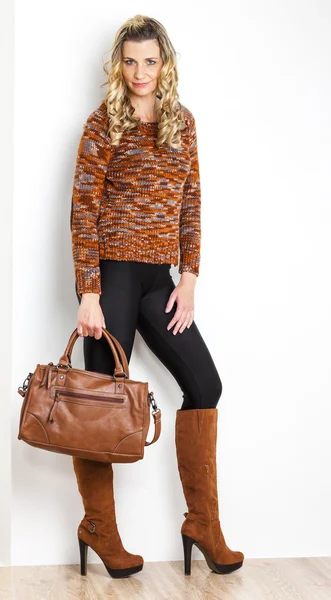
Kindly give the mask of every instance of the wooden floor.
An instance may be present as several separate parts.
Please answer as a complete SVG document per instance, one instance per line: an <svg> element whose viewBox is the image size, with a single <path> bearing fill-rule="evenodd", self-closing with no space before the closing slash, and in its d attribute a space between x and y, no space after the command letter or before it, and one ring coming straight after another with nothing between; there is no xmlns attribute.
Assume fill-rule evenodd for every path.
<svg viewBox="0 0 331 600"><path fill-rule="evenodd" d="M128 600L132 599L147 600L212 600L331 600L331 557L313 558L245 559L244 565L237 571L227 575L218 575L209 569L204 559L192 561L192 572L190 576L184 576L183 561L145 563L142 571L127 578L114 580L109 576L103 564L88 563L87 576L80 576L79 565L30 567L0 567L0 600L7 600Z"/></svg>

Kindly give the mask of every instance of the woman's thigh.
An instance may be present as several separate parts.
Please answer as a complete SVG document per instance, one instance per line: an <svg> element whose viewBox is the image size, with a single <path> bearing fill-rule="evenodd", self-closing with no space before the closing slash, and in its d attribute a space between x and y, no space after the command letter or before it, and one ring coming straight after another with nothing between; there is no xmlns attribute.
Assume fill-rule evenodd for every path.
<svg viewBox="0 0 331 600"><path fill-rule="evenodd" d="M129 363L134 342L141 292L141 286L130 261L100 260L101 286L102 292L100 298L100 305L105 319L106 329L117 338L126 354ZM91 336L85 336L83 342L85 369L92 371L113 375L115 364L112 352L104 336L98 340Z"/></svg>
<svg viewBox="0 0 331 600"><path fill-rule="evenodd" d="M184 329L182 333L172 334L173 327L167 331L167 326L174 314L177 306L175 301L171 311L165 313L165 308L171 293L176 286L169 271L167 271L159 282L155 285L141 298L137 325L137 329L146 343L152 351L173 375L183 392L183 402L181 408L215 408L222 393L222 383L212 357L204 340L194 320L190 327Z"/></svg>

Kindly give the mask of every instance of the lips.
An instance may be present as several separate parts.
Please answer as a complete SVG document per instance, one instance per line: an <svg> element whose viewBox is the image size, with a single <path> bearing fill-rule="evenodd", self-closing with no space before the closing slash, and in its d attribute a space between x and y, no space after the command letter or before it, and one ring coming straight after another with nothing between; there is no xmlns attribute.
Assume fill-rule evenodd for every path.
<svg viewBox="0 0 331 600"><path fill-rule="evenodd" d="M148 85L149 82L141 83L137 83L133 82L133 86L134 85L138 87L145 87L143 86Z"/></svg>

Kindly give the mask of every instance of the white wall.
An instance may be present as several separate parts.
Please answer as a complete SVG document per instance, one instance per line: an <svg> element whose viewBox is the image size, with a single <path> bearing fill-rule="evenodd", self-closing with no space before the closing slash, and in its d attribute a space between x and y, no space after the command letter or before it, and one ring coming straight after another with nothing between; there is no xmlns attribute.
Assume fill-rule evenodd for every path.
<svg viewBox="0 0 331 600"><path fill-rule="evenodd" d="M10 427L11 413L11 407L10 403L11 395L13 339L12 330L13 315L12 311L13 295L13 254L12 249L13 219L13 115L14 21L14 8L13 4L0 3L0 66L2 90L0 96L0 113L6 117L1 120L0 155L1 195L1 223L0 250L2 259L1 270L1 331L2 341L0 349L0 376L2 396L0 426L0 452L1 456L0 467L0 566L10 564L10 528L11 506L11 431Z"/></svg>
<svg viewBox="0 0 331 600"><path fill-rule="evenodd" d="M250 557L311 556L330 555L330 404L331 392L330 163L331 153L330 104L331 6L327 0L203 2L128 2L121 8L107 1L46 3L39 0L15 1L15 82L14 115L15 169L13 209L14 258L12 418L12 446L11 565L77 563L79 559L76 529L83 512L70 457L40 451L16 439L21 398L15 390L35 364L58 360L75 325L78 305L75 294L69 222L73 173L78 142L86 117L104 97L101 55L110 49L115 32L125 19L139 12L156 17L165 25L179 55L180 99L195 114L198 130L202 191L202 262L196 289L196 322L209 347L221 375L223 391L219 404L218 474L221 520L228 545ZM130 369L132 378L149 381L164 415L162 436L139 463L115 466L115 489L119 528L126 549L143 554L145 561L183 560L180 528L186 508L175 460L174 433L175 412L181 403L181 389L137 334ZM82 340L78 340L72 359L83 368ZM194 546L192 558L203 558ZM172 271L175 281L179 280L176 266ZM91 551L90 560L100 561Z"/></svg>

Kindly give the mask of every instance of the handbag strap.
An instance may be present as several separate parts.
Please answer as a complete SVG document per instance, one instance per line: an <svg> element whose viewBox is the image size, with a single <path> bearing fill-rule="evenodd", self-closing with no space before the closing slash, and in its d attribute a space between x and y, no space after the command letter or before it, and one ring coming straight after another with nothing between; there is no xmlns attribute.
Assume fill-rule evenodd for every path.
<svg viewBox="0 0 331 600"><path fill-rule="evenodd" d="M161 429L161 410L157 408L157 411L153 412L154 426L154 435L153 439L149 442L145 441L145 446L148 446L156 442L160 435Z"/></svg>
<svg viewBox="0 0 331 600"><path fill-rule="evenodd" d="M113 336L106 328L104 333L108 334L114 343L120 356L121 361L123 368L124 371L127 376L128 379L129 377L129 368L126 355L124 350L120 343L115 336Z"/></svg>
<svg viewBox="0 0 331 600"><path fill-rule="evenodd" d="M121 376L129 378L129 371L127 359L124 351L121 345L117 339L109 333L106 328L102 328L102 334L106 339L113 355L115 363L114 375ZM78 333L77 328L75 328L70 337L68 343L64 352L60 359L58 364L67 367L71 364L71 356L74 345L78 338L81 337ZM119 351L120 359L118 353Z"/></svg>

